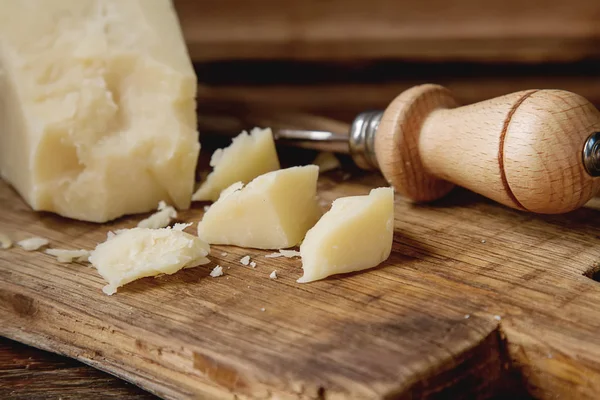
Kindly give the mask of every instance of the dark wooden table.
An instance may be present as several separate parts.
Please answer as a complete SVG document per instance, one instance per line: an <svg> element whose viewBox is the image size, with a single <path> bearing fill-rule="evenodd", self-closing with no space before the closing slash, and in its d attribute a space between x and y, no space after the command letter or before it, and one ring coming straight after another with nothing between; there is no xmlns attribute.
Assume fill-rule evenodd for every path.
<svg viewBox="0 0 600 400"><path fill-rule="evenodd" d="M143 400L156 399L156 397L131 384L72 359L30 347L8 339L0 337L0 399L7 400L86 399L128 399Z"/></svg>

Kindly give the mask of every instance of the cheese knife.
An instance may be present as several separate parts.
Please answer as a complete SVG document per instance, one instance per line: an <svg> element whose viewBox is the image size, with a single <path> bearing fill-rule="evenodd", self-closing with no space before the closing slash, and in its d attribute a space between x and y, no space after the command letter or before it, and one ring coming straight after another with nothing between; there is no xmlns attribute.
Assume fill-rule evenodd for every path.
<svg viewBox="0 0 600 400"><path fill-rule="evenodd" d="M359 114L350 125L320 117L295 115L288 118L285 113L266 118L248 113L244 119L233 122L229 115L226 121L210 115L199 116L200 129L238 132L252 123L264 127L271 126L277 143L290 143L297 146L350 154L356 165L365 170L379 170L398 193L415 202L428 202L443 197L457 184L512 208L538 213L554 214L567 212L582 206L600 191L600 112L586 99L576 94L560 90L526 90L461 107L448 89L438 85L426 84L411 88L401 93L382 111L369 111Z"/></svg>

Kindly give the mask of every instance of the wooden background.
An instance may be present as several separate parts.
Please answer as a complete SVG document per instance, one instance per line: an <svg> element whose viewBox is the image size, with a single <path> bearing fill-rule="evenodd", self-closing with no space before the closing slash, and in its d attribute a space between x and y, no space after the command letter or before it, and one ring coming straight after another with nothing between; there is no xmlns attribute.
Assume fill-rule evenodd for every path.
<svg viewBox="0 0 600 400"><path fill-rule="evenodd" d="M175 0L186 38L199 75L199 106L218 104L258 107L266 111L276 112L282 108L305 111L348 121L359 111L384 107L399 92L415 84L432 82L448 85L465 104L514 91L533 88L557 88L575 91L600 106L600 2L595 0L547 0L487 2L476 0L405 0L352 0L290 0L284 3L277 0ZM78 362L24 346L6 339L0 339L0 399L130 398L143 399L154 397L133 386Z"/></svg>

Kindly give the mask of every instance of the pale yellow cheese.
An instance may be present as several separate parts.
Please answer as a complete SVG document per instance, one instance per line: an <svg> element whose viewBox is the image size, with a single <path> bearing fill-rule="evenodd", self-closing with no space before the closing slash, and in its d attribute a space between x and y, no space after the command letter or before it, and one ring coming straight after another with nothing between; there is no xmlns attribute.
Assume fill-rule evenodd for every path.
<svg viewBox="0 0 600 400"><path fill-rule="evenodd" d="M37 237L34 237L26 239L17 242L18 247L19 246L26 251L34 251L38 250L43 247L47 246L49 243L48 239Z"/></svg>
<svg viewBox="0 0 600 400"><path fill-rule="evenodd" d="M237 182L246 183L267 172L278 170L280 166L276 151L271 129L264 129L254 128L249 135L245 131L233 139L232 144L227 148L215 150L211 158L210 164L214 169L193 195L192 200L197 201L214 201L218 199L222 191Z"/></svg>
<svg viewBox="0 0 600 400"><path fill-rule="evenodd" d="M15 187L33 209L55 212L64 216L89 221L104 222L126 214L151 211L161 199L181 209L189 207L199 146L196 128L195 97L197 82L181 33L177 17L169 0L7 0L0 2L0 175Z"/></svg>
<svg viewBox="0 0 600 400"><path fill-rule="evenodd" d="M165 202L161 201L158 206L158 211L147 218L140 221L137 225L137 227L155 229L167 227L171 223L172 219L177 218L177 212L172 206L168 206Z"/></svg>
<svg viewBox="0 0 600 400"><path fill-rule="evenodd" d="M333 153L329 152L320 152L317 156L313 162L313 164L319 166L320 173L324 173L341 167L341 164L338 159Z"/></svg>
<svg viewBox="0 0 600 400"><path fill-rule="evenodd" d="M295 250L288 250L280 249L279 252L266 255L264 256L267 258L275 258L284 257L288 258L299 257L301 256L300 252L299 252Z"/></svg>
<svg viewBox="0 0 600 400"><path fill-rule="evenodd" d="M278 249L296 246L318 219L321 213L317 202L316 193L318 173L318 167L313 165L296 167L270 172L258 177L241 189L236 185L236 190L225 189L217 202L215 202L205 214L198 226L198 237L212 244L223 244L264 249Z"/></svg>
<svg viewBox="0 0 600 400"><path fill-rule="evenodd" d="M57 249L51 248L53 249L46 249L45 252L47 254L56 257L57 261L61 263L83 262L87 262L89 259L90 251L81 249L82 250Z"/></svg>
<svg viewBox="0 0 600 400"><path fill-rule="evenodd" d="M217 265L210 273L209 275L214 278L225 275L224 274L223 269L220 265Z"/></svg>
<svg viewBox="0 0 600 400"><path fill-rule="evenodd" d="M106 241L98 245L91 253L89 260L99 273L108 283L103 289L105 293L110 295L116 292L117 288L140 278L165 274L172 274L183 268L191 268L211 262L206 257L210 251L209 245L199 238L182 231L188 224L177 224L174 228L151 229L147 228L135 228L127 230L122 230L110 235Z"/></svg>
<svg viewBox="0 0 600 400"><path fill-rule="evenodd" d="M300 249L304 275L297 281L301 283L319 280L331 275L362 270L374 267L388 258L392 247L394 227L394 197L392 188L378 188L371 191L369 195L340 198L334 201L330 210L308 231Z"/></svg>

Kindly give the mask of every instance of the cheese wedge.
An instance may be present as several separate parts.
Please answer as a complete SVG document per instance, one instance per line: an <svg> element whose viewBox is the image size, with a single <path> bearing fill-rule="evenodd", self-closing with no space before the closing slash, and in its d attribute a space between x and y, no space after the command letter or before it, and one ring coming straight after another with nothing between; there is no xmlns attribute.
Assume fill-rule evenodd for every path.
<svg viewBox="0 0 600 400"><path fill-rule="evenodd" d="M233 139L232 144L227 148L215 150L211 158L210 165L214 168L192 197L192 201L216 201L222 191L237 182L247 183L262 174L280 169L280 165L274 143L271 129L264 129L254 128L249 135L245 131Z"/></svg>
<svg viewBox="0 0 600 400"><path fill-rule="evenodd" d="M313 165L296 167L270 172L256 178L245 187L240 184L234 184L223 192L220 197L205 214L198 226L198 237L212 244L223 244L264 249L277 249L290 247L298 244L321 215L316 196L318 167Z"/></svg>
<svg viewBox="0 0 600 400"><path fill-rule="evenodd" d="M211 262L206 257L210 251L209 245L200 239L182 231L188 224L176 224L173 229L169 228L154 229L146 228L136 228L119 231L100 244L90 253L89 260L99 273L108 283L102 290L109 295L116 293L117 288L140 278L165 274L172 274L183 268L191 268Z"/></svg>
<svg viewBox="0 0 600 400"><path fill-rule="evenodd" d="M371 191L369 195L339 198L334 201L330 210L308 231L300 249L302 259L303 275L297 282L301 283L315 281L331 275L362 270L374 267L388 258L391 252L394 229L394 196L392 188L378 188Z"/></svg>
<svg viewBox="0 0 600 400"><path fill-rule="evenodd" d="M169 0L25 0L0 2L0 173L25 199L34 210L52 211L67 217L94 222L104 222L125 214L149 212L161 199L181 209L189 207L199 149L195 109L196 77L182 37L177 17Z"/></svg>

